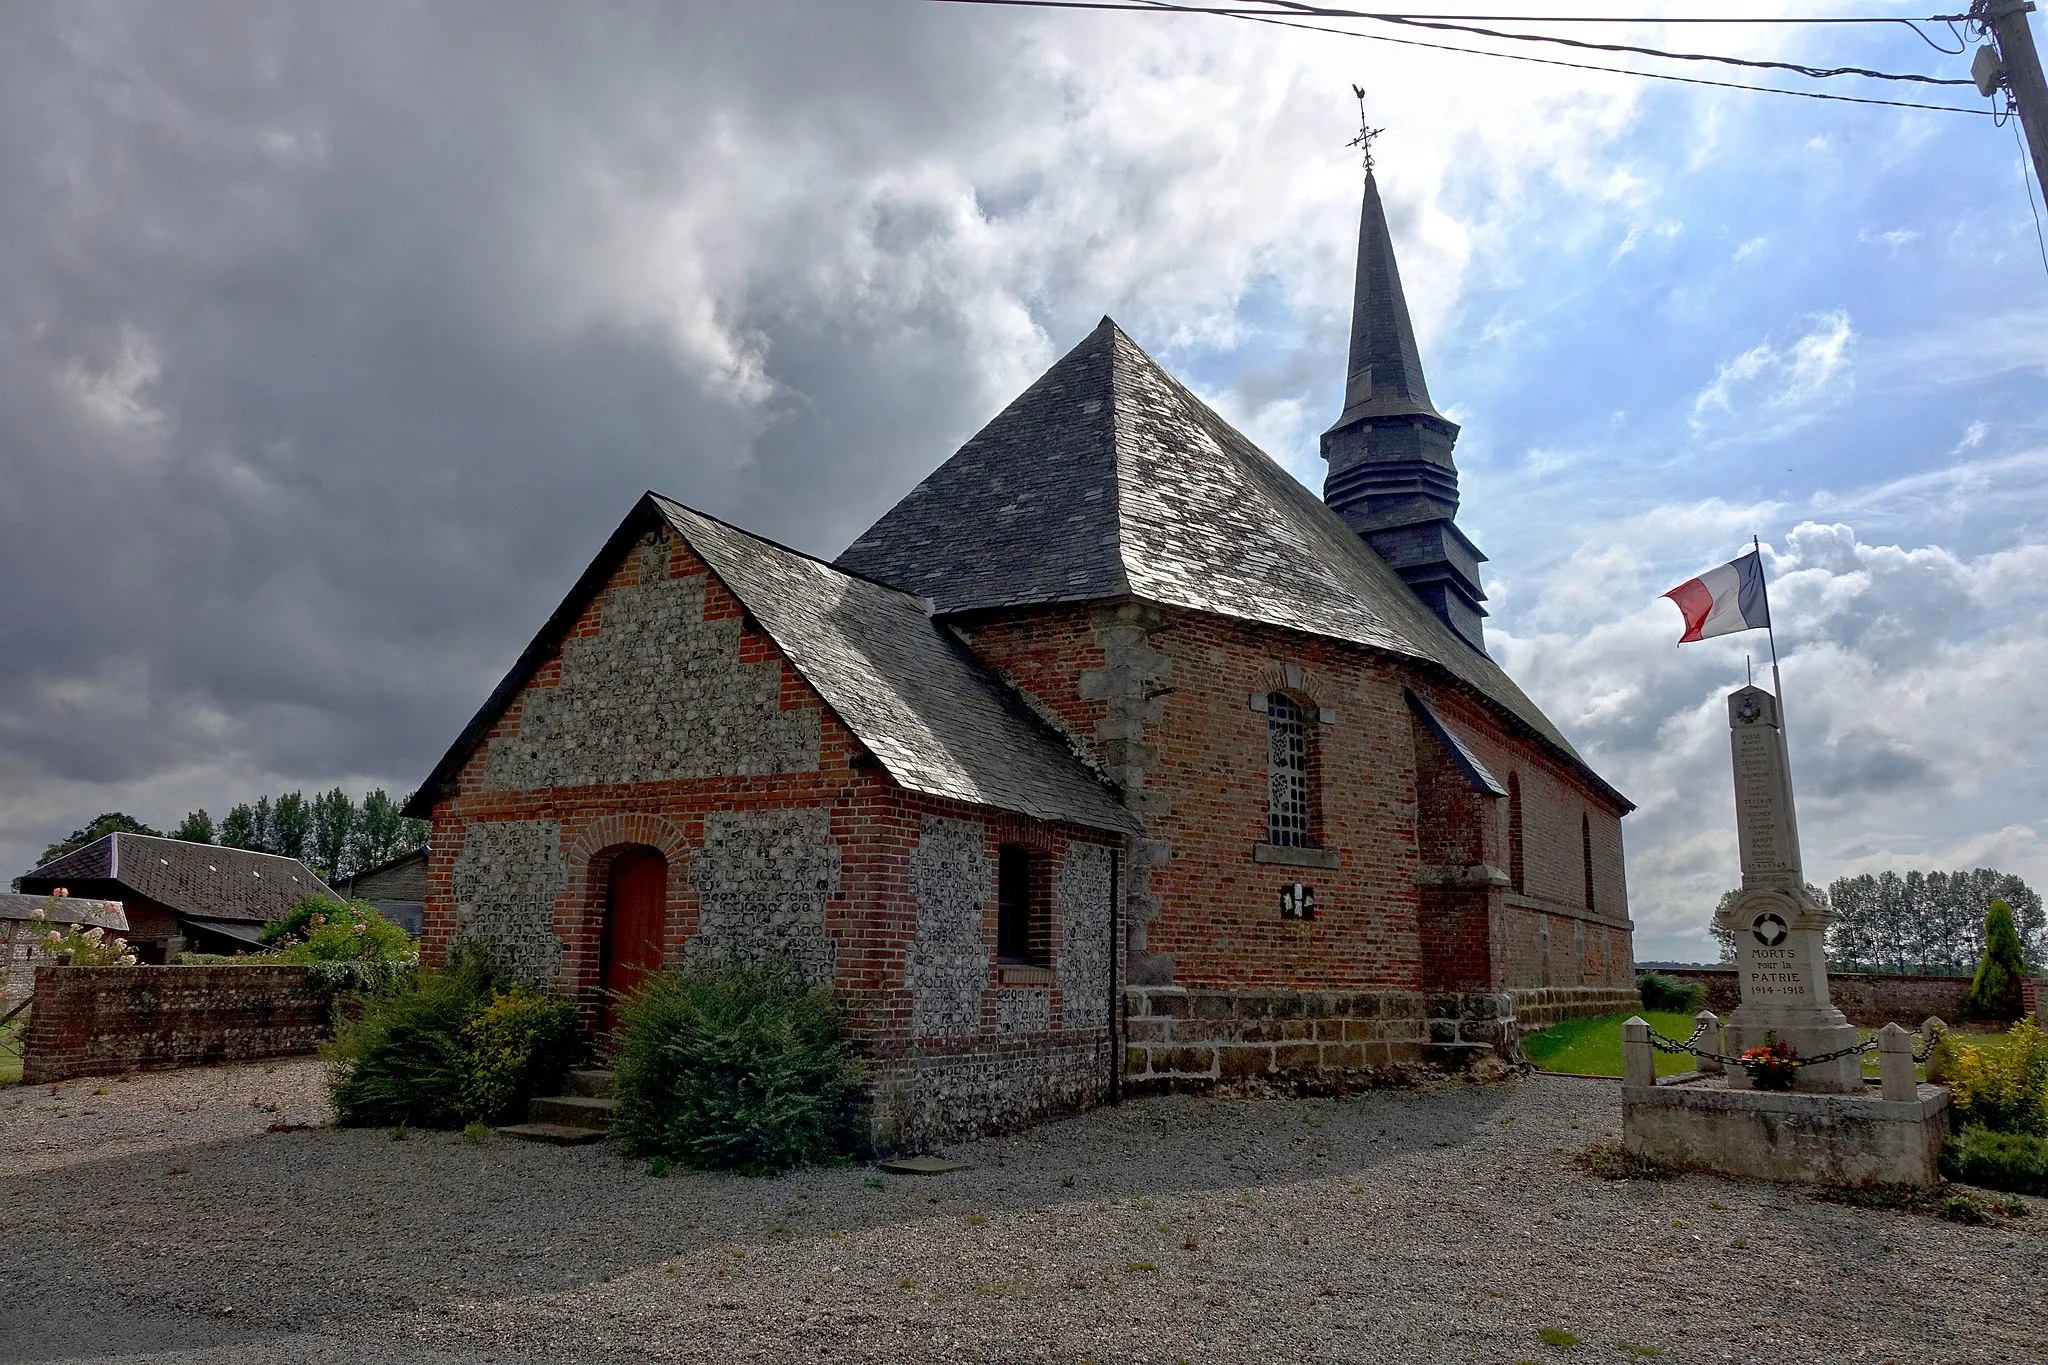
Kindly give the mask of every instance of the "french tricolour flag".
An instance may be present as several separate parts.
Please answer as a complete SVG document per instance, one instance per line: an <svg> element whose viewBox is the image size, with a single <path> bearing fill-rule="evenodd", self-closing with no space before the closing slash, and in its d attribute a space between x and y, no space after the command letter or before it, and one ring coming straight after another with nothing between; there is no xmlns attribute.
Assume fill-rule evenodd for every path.
<svg viewBox="0 0 2048 1365"><path fill-rule="evenodd" d="M1691 642L1770 625L1760 553L1755 551L1669 590L1664 596L1676 603L1684 617L1685 631L1679 643Z"/></svg>

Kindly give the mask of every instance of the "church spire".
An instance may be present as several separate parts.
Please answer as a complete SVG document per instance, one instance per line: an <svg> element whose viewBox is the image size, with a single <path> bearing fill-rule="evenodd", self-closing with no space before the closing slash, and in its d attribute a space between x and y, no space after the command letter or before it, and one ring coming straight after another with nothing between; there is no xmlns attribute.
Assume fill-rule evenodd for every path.
<svg viewBox="0 0 2048 1365"><path fill-rule="evenodd" d="M1460 496L1452 450L1459 428L1436 411L1428 393L1379 191L1370 163L1370 133L1361 134L1369 156L1363 194L1344 410L1320 441L1328 468L1323 499L1402 576L1421 599L1474 648L1484 651L1482 592L1478 566L1485 558L1454 524Z"/></svg>

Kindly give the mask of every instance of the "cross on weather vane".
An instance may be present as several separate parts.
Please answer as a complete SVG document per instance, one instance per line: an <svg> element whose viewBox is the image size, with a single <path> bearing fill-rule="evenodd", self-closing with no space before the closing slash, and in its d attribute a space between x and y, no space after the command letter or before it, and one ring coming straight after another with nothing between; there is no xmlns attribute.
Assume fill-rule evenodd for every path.
<svg viewBox="0 0 2048 1365"><path fill-rule="evenodd" d="M1360 148L1362 152L1362 164L1365 171L1370 173L1374 165L1372 142L1384 132L1384 128L1374 128L1369 125L1365 112L1365 90L1354 84L1352 88L1359 102L1361 126L1361 132L1346 146Z"/></svg>

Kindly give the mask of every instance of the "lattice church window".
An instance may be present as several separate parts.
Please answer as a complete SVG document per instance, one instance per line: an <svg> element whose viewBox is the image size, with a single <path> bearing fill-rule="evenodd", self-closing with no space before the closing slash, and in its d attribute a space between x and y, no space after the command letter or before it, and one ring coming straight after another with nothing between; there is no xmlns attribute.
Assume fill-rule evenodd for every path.
<svg viewBox="0 0 2048 1365"><path fill-rule="evenodd" d="M1307 720L1302 708L1287 695L1275 692L1268 695L1269 767L1269 816L1268 843L1281 846L1307 846L1311 844L1310 799Z"/></svg>

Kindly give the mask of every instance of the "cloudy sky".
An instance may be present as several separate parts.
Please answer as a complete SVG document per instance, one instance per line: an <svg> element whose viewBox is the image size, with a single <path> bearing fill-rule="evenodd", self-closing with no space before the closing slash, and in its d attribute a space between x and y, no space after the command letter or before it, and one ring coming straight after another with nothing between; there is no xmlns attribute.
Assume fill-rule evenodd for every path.
<svg viewBox="0 0 2048 1365"><path fill-rule="evenodd" d="M1705 915L1735 872L1721 697L1760 635L1674 649L1678 615L1656 594L1763 537L1772 570L1809 874L1988 863L2048 885L2048 283L2012 130L1983 119L1700 89L1205 18L1032 12L887 0L790 3L194 4L12 4L0 11L0 787L0 869L23 871L43 845L106 808L160 824L280 788L414 787L640 491L652 487L820 555L835 553L1106 312L1315 488L1315 436L1338 411L1358 179L1350 82L1366 86L1387 197L1434 396L1460 422L1466 527L1489 555L1493 650L1640 809L1625 825L1639 956L1706 955ZM1642 26L1621 35L1649 44L1966 75L1906 30ZM1825 88L1983 107L1974 93L1833 81ZM1576 0L1558 12L1667 13L1647 0Z"/></svg>

